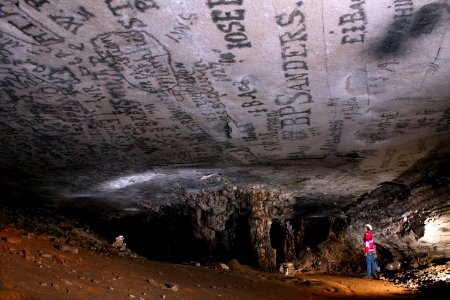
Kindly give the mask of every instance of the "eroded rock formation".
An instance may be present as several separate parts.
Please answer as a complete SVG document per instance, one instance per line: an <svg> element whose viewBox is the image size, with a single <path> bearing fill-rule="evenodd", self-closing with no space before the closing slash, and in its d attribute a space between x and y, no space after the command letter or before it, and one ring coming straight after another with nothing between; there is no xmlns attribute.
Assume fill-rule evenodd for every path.
<svg viewBox="0 0 450 300"><path fill-rule="evenodd" d="M236 259L271 272L284 262L292 262L297 270L356 272L362 269L361 231L365 223L372 223L381 262L391 270L420 265L434 257L449 258L449 221L448 158L450 151L449 35L450 5L447 1L425 0L325 0L321 1L277 0L187 0L183 1L141 0L67 1L57 0L1 0L0 5L0 185L5 199L0 205L27 212L24 222L36 212L56 212L90 225L94 231L110 240L123 233L129 247L147 257L172 261ZM39 216L40 229L47 219Z"/></svg>
<svg viewBox="0 0 450 300"><path fill-rule="evenodd" d="M427 256L429 260L440 257L448 257L450 249L449 167L448 161L436 159L434 163L422 162L392 182L385 182L336 213L324 216L298 216L300 212L293 209L294 200L292 195L284 194L277 190L259 186L249 187L227 186L218 190L185 195L184 199L189 206L195 209L195 232L197 237L208 242L210 254L221 253L229 257L238 253L245 259L245 255L256 258L252 262L264 270L273 271L280 263L296 260L298 269L302 271L316 270L342 272L356 272L364 267L363 263L362 238L364 225L370 223L374 228L379 265L384 269L389 269L388 264L395 262L407 262L413 266L417 265L417 257ZM238 238L243 231L249 241L244 245ZM239 252L233 251L234 247L240 247Z"/></svg>
<svg viewBox="0 0 450 300"><path fill-rule="evenodd" d="M248 187L227 186L223 190L187 195L184 198L187 204L195 209L196 224L194 229L197 236L207 241L210 247L210 252L215 253L216 248L220 247L229 256L236 255L256 264L264 270L274 271L276 267L276 252L271 243L271 231L273 220L282 217L284 209L292 200L292 196L285 195L277 190L258 186Z"/></svg>

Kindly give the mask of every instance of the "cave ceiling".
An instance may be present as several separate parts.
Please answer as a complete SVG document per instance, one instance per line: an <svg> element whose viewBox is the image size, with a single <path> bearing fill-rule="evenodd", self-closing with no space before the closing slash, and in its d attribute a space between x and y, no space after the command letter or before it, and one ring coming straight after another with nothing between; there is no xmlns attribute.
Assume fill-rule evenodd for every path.
<svg viewBox="0 0 450 300"><path fill-rule="evenodd" d="M358 196L382 182L394 180L421 159L449 153L450 108L450 5L445 1L411 0L270 1L228 0L112 0L98 1L76 0L1 0L0 5L0 162L3 183L21 188L25 185L35 185L62 197L98 197L122 202L140 200L162 203L177 201L180 191L213 188L218 184L264 185L279 188L298 197L317 197L336 202Z"/></svg>

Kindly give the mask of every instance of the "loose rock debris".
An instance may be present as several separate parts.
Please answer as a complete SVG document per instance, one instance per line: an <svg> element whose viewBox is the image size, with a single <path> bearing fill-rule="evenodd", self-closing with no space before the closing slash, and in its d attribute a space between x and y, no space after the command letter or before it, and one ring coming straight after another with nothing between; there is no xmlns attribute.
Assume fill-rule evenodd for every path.
<svg viewBox="0 0 450 300"><path fill-rule="evenodd" d="M326 296L333 295L345 296L345 290L336 286L337 281L349 280L353 283L367 285L367 279L332 277L309 280L293 275L298 280L291 280L282 273L263 273L241 264L236 260L231 260L226 263L207 264L196 266L192 264L178 265L149 261L135 254L129 249L121 251L110 243L101 240L86 229L71 227L65 223L64 229L56 225L52 227L52 234L48 234L43 230L33 232L9 225L0 226L0 299L77 299L154 299L161 298L191 300L220 298L225 299L298 299L299 293L310 296L310 299L321 299ZM413 295L409 290L381 280L370 282L382 296L409 295ZM352 288L364 296L365 290ZM220 272L215 268L220 266ZM307 281L311 284L301 284Z"/></svg>
<svg viewBox="0 0 450 300"><path fill-rule="evenodd" d="M121 251L125 251L126 249L126 243L124 243L124 237L123 235L119 235L119 236L115 238L115 240L112 245L113 246L117 248Z"/></svg>

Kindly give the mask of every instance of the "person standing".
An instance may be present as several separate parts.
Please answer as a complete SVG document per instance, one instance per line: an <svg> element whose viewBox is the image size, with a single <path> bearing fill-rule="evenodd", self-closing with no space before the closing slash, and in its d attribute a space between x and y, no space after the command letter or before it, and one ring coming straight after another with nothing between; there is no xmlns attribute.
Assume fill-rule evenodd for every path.
<svg viewBox="0 0 450 300"><path fill-rule="evenodd" d="M370 224L366 224L364 230L365 231L364 238L364 248L367 268L366 277L375 276L375 271L376 273L377 269L375 262L375 250L373 238L372 233L372 227Z"/></svg>

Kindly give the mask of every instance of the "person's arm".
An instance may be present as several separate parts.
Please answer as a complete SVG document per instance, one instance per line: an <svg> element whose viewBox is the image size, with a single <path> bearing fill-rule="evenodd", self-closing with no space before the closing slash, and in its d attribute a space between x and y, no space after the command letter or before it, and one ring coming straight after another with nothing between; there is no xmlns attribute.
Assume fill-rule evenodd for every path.
<svg viewBox="0 0 450 300"><path fill-rule="evenodd" d="M369 246L368 242L369 244L367 237L366 239L366 235L364 235L364 253L365 251L364 255L367 256L369 250Z"/></svg>

